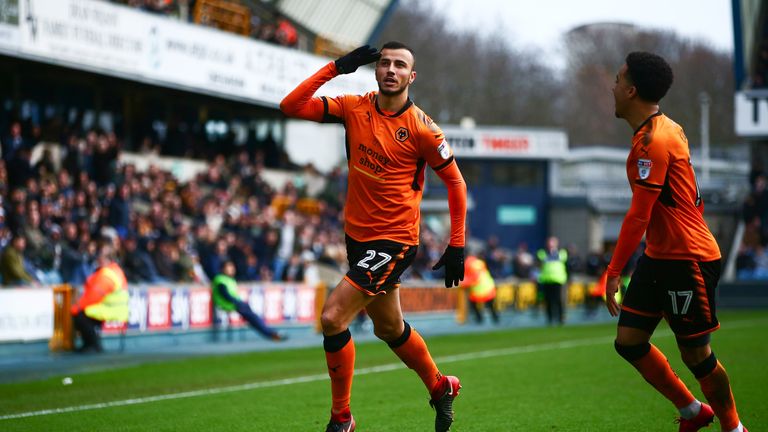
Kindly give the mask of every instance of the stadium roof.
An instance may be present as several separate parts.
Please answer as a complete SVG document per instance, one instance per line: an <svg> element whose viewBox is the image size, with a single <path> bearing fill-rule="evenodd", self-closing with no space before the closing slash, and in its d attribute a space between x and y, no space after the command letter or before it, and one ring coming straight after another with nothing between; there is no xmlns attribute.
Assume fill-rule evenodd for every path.
<svg viewBox="0 0 768 432"><path fill-rule="evenodd" d="M333 41L338 44L353 47L359 46L375 40L382 27L388 17L396 7L398 0L335 0L317 1L295 0L276 0L275 5L279 11L320 36Z"/></svg>

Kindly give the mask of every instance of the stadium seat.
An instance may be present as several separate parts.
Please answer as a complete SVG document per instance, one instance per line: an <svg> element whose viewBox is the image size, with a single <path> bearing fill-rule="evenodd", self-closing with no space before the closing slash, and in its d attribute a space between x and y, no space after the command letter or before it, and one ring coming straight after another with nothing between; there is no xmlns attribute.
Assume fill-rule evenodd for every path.
<svg viewBox="0 0 768 432"><path fill-rule="evenodd" d="M497 310L501 311L506 309L510 306L514 305L515 297L515 292L513 284L509 282L505 282L497 285L497 292L495 304Z"/></svg>
<svg viewBox="0 0 768 432"><path fill-rule="evenodd" d="M583 282L579 281L574 281L569 284L567 290L567 306L574 306L582 304L584 302L585 294L585 286Z"/></svg>
<svg viewBox="0 0 768 432"><path fill-rule="evenodd" d="M518 284L517 289L517 296L516 303L517 309L521 310L525 310L531 306L535 305L537 301L537 288L535 283L529 281L525 281Z"/></svg>

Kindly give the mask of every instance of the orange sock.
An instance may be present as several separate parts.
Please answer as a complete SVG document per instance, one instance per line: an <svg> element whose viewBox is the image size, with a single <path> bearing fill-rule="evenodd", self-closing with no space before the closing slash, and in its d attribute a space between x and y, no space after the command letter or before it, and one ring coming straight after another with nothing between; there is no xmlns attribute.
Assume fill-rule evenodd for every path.
<svg viewBox="0 0 768 432"><path fill-rule="evenodd" d="M388 342L389 346L406 365L417 373L430 393L442 376L434 362L422 337L405 322L405 329L403 335L394 341Z"/></svg>
<svg viewBox="0 0 768 432"><path fill-rule="evenodd" d="M336 335L324 337L324 348L326 352L326 358L328 370L331 381L332 405L332 414L348 414L349 410L351 395L351 389L354 370L355 354L355 348L354 343L351 338L351 334L348 329L343 332Z"/></svg>
<svg viewBox="0 0 768 432"><path fill-rule="evenodd" d="M703 393L720 421L721 427L725 430L732 430L739 426L739 419L734 399L729 382L728 374L718 360L715 368L707 375L703 377L697 377Z"/></svg>
<svg viewBox="0 0 768 432"><path fill-rule="evenodd" d="M675 373L672 369L663 353L650 343L650 350L647 354L631 363L647 381L678 408L684 407L694 402L695 398L685 385Z"/></svg>

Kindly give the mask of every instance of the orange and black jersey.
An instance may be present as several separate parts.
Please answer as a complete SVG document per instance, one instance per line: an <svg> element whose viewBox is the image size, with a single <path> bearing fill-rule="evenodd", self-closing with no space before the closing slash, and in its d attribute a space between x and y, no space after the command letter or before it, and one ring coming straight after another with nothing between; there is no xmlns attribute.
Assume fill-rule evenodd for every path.
<svg viewBox="0 0 768 432"><path fill-rule="evenodd" d="M344 95L336 97L311 97L318 88L336 75L334 63L329 64L303 83L283 100L280 107L286 115L322 122L344 124L346 132L346 150L348 161L348 194L345 209L345 232L355 241L389 240L409 245L418 245L420 213L419 207L423 190L425 169L428 164L447 183L452 224L450 245L464 246L464 225L466 209L465 185L443 133L432 120L409 100L398 112L388 113L379 108L377 91L362 95Z"/></svg>
<svg viewBox="0 0 768 432"><path fill-rule="evenodd" d="M702 261L712 261L720 258L719 248L703 217L703 203L690 157L690 152L687 139L681 126L659 112L639 127L633 138L633 146L627 161L627 175L633 190L638 187L659 190L660 193L652 211L646 234L647 245L645 253L652 258L661 259L678 259Z"/></svg>
<svg viewBox="0 0 768 432"><path fill-rule="evenodd" d="M645 233L646 237L646 247L645 254L654 259L677 260L688 260L700 262L713 261L720 258L719 248L703 217L703 203L690 159L688 143L683 128L660 112L651 116L634 132L632 148L626 163L627 176L633 192L632 205L624 220L614 256L608 269L609 275L614 276L619 273Z"/></svg>

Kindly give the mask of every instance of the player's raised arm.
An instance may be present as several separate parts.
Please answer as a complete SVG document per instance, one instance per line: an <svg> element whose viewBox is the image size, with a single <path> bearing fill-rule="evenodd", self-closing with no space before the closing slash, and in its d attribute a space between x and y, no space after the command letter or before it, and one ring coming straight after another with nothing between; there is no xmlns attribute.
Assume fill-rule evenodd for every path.
<svg viewBox="0 0 768 432"><path fill-rule="evenodd" d="M316 91L324 84L339 74L346 74L354 72L359 67L376 61L382 55L374 48L366 45L356 49L334 61L329 63L303 82L280 102L280 110L287 116L318 122L322 122L326 113L326 106L323 98L313 97Z"/></svg>
<svg viewBox="0 0 768 432"><path fill-rule="evenodd" d="M464 278L464 256L466 209L466 185L462 175L455 161L451 155L451 159L446 166L436 169L435 171L447 187L448 193L449 210L451 222L451 230L449 243L443 255L432 270L436 270L445 265L445 286L448 288L459 285Z"/></svg>

